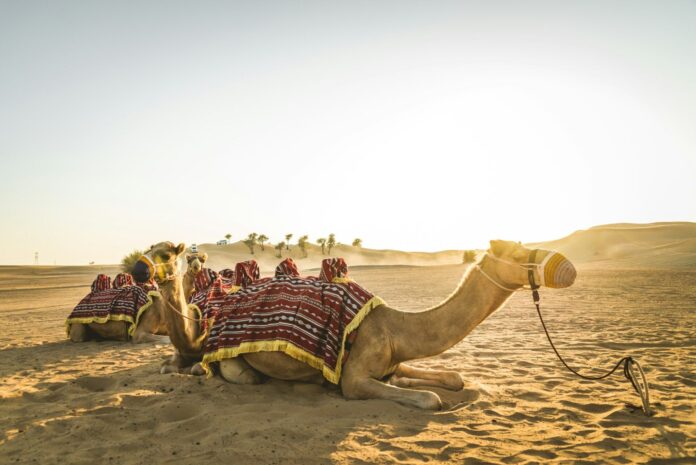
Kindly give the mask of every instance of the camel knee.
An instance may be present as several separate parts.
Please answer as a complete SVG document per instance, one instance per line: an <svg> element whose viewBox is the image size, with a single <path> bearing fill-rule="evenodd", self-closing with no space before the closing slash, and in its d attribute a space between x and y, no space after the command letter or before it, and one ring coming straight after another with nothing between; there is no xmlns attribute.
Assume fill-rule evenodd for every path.
<svg viewBox="0 0 696 465"><path fill-rule="evenodd" d="M88 329L86 324L81 324L77 323L75 324L71 324L69 332L69 339L73 342L84 342L88 340Z"/></svg>
<svg viewBox="0 0 696 465"><path fill-rule="evenodd" d="M464 382L462 377L459 373L455 372L448 372L443 375L442 381L445 388L455 391L461 391L464 387Z"/></svg>
<svg viewBox="0 0 696 465"><path fill-rule="evenodd" d="M239 358L225 359L219 363L221 377L227 381L236 384L259 384L263 382L261 375L242 359L238 357Z"/></svg>

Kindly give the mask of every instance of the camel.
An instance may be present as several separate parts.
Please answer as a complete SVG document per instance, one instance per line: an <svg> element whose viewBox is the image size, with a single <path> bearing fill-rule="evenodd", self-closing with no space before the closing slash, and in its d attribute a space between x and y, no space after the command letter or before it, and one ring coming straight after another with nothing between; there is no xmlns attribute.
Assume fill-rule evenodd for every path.
<svg viewBox="0 0 696 465"><path fill-rule="evenodd" d="M490 241L490 248L465 273L457 289L440 304L420 312L404 312L382 305L375 307L364 319L359 327L348 358L344 364L340 384L343 395L349 399L387 399L412 407L433 410L441 410L442 402L438 394L426 388L433 387L456 391L463 389L463 379L458 372L425 369L408 366L406 362L440 354L459 342L526 284L566 287L574 283L576 271L570 262L558 253L541 249L531 250L514 241ZM187 307L180 278L162 283L161 292L170 310L164 314L170 338L177 350L176 355L162 366L162 372L178 371L199 374L204 373L199 363L206 334L200 334L195 312ZM256 352L222 360L219 364L219 372L226 381L238 384L258 384L266 377L305 382L323 382L321 372L281 352ZM556 271L556 275L548 262L553 262ZM172 261L176 258L172 247Z"/></svg>
<svg viewBox="0 0 696 465"><path fill-rule="evenodd" d="M183 282L184 294L187 302L195 292L195 276L203 269L203 265L208 257L207 253L192 253L190 254L186 254L187 270L183 278Z"/></svg>
<svg viewBox="0 0 696 465"><path fill-rule="evenodd" d="M156 342L165 343L170 342L167 332L167 326L164 318L165 312L164 300L155 297L151 306L145 310L140 316L137 327L132 335L128 334L129 322L116 320L110 320L104 323L89 323L85 324L75 323L70 324L69 339L74 342L85 342L95 335L100 339L120 341L126 341L130 339L134 343ZM185 249L184 243L177 246L169 242L163 242L152 246L146 253L153 261L154 278L159 281L161 279L169 279L178 272L176 259Z"/></svg>

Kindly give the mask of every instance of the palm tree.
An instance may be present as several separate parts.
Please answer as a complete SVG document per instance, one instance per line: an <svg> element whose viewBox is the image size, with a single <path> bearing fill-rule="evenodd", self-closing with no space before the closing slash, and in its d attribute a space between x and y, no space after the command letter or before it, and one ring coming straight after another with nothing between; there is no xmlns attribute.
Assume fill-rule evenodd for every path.
<svg viewBox="0 0 696 465"><path fill-rule="evenodd" d="M362 247L362 240L363 239L357 238L353 240L352 245L353 247L357 247L358 248Z"/></svg>
<svg viewBox="0 0 696 465"><path fill-rule="evenodd" d="M264 234L260 234L257 239L261 246L262 251L266 250L265 249L264 242L268 241L270 239Z"/></svg>
<svg viewBox="0 0 696 465"><path fill-rule="evenodd" d="M278 258L282 258L282 251L286 244L284 241L280 241L275 247L275 248L278 252L278 254L276 255Z"/></svg>
<svg viewBox="0 0 696 465"><path fill-rule="evenodd" d="M322 255L326 254L325 253L326 238L320 238L316 241L321 247L322 251Z"/></svg>
<svg viewBox="0 0 696 465"><path fill-rule="evenodd" d="M475 261L476 259L476 251L472 250L465 250L463 254L463 262L461 263L471 263Z"/></svg>
<svg viewBox="0 0 696 465"><path fill-rule="evenodd" d="M255 233L250 233L247 238L248 239L244 240L244 244L248 247L252 255L253 253L254 255L254 248L257 243L258 237L259 236Z"/></svg>
<svg viewBox="0 0 696 465"><path fill-rule="evenodd" d="M127 273L131 273L135 264L143 254L144 252L136 249L131 252L123 257L121 261L121 270Z"/></svg>
<svg viewBox="0 0 696 465"><path fill-rule="evenodd" d="M287 250L290 250L290 246L289 248L291 238L293 237L293 234L291 233L285 235L286 242L286 246Z"/></svg>
<svg viewBox="0 0 696 465"><path fill-rule="evenodd" d="M328 255L331 255L331 251L334 246L335 248L336 243L335 234L331 233L328 238L327 243L328 251Z"/></svg>
<svg viewBox="0 0 696 465"><path fill-rule="evenodd" d="M232 236L230 233L227 233L225 236L226 240L229 242Z"/></svg>
<svg viewBox="0 0 696 465"><path fill-rule="evenodd" d="M298 240L298 246L300 249L302 253L303 257L307 258L308 253L307 255L306 247L308 242L308 235L302 235Z"/></svg>

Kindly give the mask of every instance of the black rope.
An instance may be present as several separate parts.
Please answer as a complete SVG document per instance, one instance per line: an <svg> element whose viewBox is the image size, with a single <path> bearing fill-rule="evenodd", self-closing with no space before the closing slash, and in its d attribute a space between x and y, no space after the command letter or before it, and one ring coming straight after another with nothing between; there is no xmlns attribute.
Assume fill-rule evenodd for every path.
<svg viewBox="0 0 696 465"><path fill-rule="evenodd" d="M608 372L600 376L587 376L580 373L568 365L558 351L555 346L548 331L540 310L539 300L539 294L537 290L533 288L533 293L534 303L543 328L547 338L554 352L563 365L570 371L579 377L588 380L593 380L593 381L605 379L612 374L623 364L623 369L624 375L630 382L636 392L642 396L641 392L639 388L630 373L631 364L635 362L631 356L627 356L623 358Z"/></svg>

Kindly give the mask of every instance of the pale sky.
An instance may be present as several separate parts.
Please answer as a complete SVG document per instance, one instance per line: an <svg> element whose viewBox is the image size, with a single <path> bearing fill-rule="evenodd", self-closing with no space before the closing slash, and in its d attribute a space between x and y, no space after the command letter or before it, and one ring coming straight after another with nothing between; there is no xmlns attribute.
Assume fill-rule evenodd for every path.
<svg viewBox="0 0 696 465"><path fill-rule="evenodd" d="M308 234L312 240L333 232L342 243L360 236L366 247L427 251L484 247L489 239L532 241L554 239L594 225L619 222L696 221L696 2L585 2L352 1L348 2L192 2L0 1L0 264L31 264L37 250L42 264L117 263L126 252L161 241L211 243L231 232L235 241L254 231L280 241L285 233Z"/></svg>

